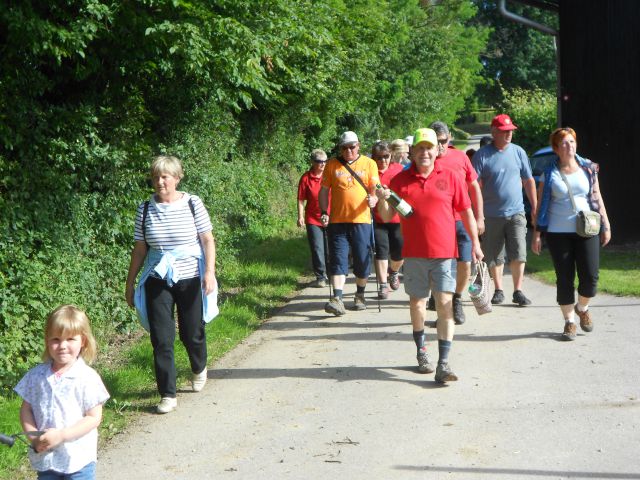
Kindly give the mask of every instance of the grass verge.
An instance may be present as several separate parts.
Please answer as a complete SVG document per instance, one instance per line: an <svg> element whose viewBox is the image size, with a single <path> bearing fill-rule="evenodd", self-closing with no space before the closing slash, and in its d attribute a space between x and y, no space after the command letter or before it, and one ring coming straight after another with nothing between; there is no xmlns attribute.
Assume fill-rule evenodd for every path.
<svg viewBox="0 0 640 480"><path fill-rule="evenodd" d="M221 283L220 314L214 321L207 325L207 337L209 364L220 358L256 329L274 309L284 304L300 286L300 276L307 266L309 254L306 240L299 230L283 229L276 235L264 238L253 238L240 260L232 265L225 265L224 276ZM103 420L100 429L100 436L102 445L126 426L129 420L139 412L152 411L158 400L154 378L152 350L148 335L141 334L106 365L100 363L96 365L111 395L111 399L105 404ZM16 480L34 477L27 461L27 445L17 443L11 449L0 444L0 478ZM0 433L14 433L20 431L19 417L20 399L13 396L6 398L0 397ZM191 374L187 355L181 343L177 340L175 350L179 384L188 382Z"/></svg>
<svg viewBox="0 0 640 480"><path fill-rule="evenodd" d="M640 296L640 250L639 245L633 246L608 246L602 249L600 255L600 264L598 288L600 292L621 296ZM540 280L553 285L556 280L554 268L549 252L546 248L540 256L529 254L527 258L527 270Z"/></svg>

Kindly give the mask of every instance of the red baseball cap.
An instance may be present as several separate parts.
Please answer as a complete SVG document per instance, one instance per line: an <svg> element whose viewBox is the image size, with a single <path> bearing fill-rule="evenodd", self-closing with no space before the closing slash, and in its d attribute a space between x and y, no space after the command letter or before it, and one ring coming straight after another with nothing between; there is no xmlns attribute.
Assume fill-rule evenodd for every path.
<svg viewBox="0 0 640 480"><path fill-rule="evenodd" d="M493 118L492 123L491 121L491 126L497 128L498 130L505 131L514 130L518 128L512 121L510 117L506 114L499 114Z"/></svg>

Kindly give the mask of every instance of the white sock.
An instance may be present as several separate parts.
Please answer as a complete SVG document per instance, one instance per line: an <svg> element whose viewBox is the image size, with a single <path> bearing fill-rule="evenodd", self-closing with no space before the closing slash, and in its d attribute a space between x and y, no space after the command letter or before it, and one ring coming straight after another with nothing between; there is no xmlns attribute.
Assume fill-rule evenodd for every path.
<svg viewBox="0 0 640 480"><path fill-rule="evenodd" d="M565 318L565 323L575 323L575 316L573 312L571 312L570 316L567 318Z"/></svg>
<svg viewBox="0 0 640 480"><path fill-rule="evenodd" d="M581 312L586 312L588 310L589 306L588 304L584 306L578 303L577 304L577 310Z"/></svg>

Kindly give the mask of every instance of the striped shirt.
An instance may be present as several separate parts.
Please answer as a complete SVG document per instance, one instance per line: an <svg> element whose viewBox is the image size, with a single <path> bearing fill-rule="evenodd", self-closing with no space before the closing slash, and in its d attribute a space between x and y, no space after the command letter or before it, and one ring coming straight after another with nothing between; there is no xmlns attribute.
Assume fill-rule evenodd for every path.
<svg viewBox="0 0 640 480"><path fill-rule="evenodd" d="M145 223L146 238L142 231L142 220L144 208L144 201L138 206L135 223L134 241L145 241L150 247L161 251L170 250L180 247L188 247L199 243L199 234L210 232L212 227L209 215L201 200L198 196L183 193L182 198L172 203L156 203L155 196L151 197ZM181 278L185 279L199 277L198 260L194 257L177 260L174 268L177 268ZM194 209L193 215L188 203L191 197Z"/></svg>

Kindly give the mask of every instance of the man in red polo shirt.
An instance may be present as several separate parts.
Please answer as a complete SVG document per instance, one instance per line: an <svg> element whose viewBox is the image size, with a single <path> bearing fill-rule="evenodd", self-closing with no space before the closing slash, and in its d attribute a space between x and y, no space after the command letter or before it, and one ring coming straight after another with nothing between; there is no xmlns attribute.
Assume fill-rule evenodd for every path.
<svg viewBox="0 0 640 480"><path fill-rule="evenodd" d="M324 228L320 219L321 215L318 197L321 187L322 176L327 160L327 154L322 149L316 149L311 152L311 168L300 177L298 188L298 216L297 225L301 228L306 227L307 236L311 252L313 272L316 278L309 286L320 288L326 286L327 278L325 260Z"/></svg>
<svg viewBox="0 0 640 480"><path fill-rule="evenodd" d="M390 188L413 207L414 215L400 219L404 242L403 250L405 291L410 296L410 314L413 330L413 337L417 347L418 370L422 373L432 373L434 369L426 352L424 329L427 299L430 289L434 294L438 316L437 333L439 356L435 379L439 383L454 381L458 378L447 362L454 334L455 325L453 318L452 297L456 287L455 264L458 253L454 211L459 213L462 221L471 238L473 261L480 261L483 256L478 238L477 228L466 186L460 176L450 169L446 169L435 162L438 152L436 133L431 129L424 128L416 130L411 153L412 165L391 180ZM384 220L393 217L393 208L385 201L379 201L377 210ZM375 190L378 198L385 200L391 195L387 188Z"/></svg>

